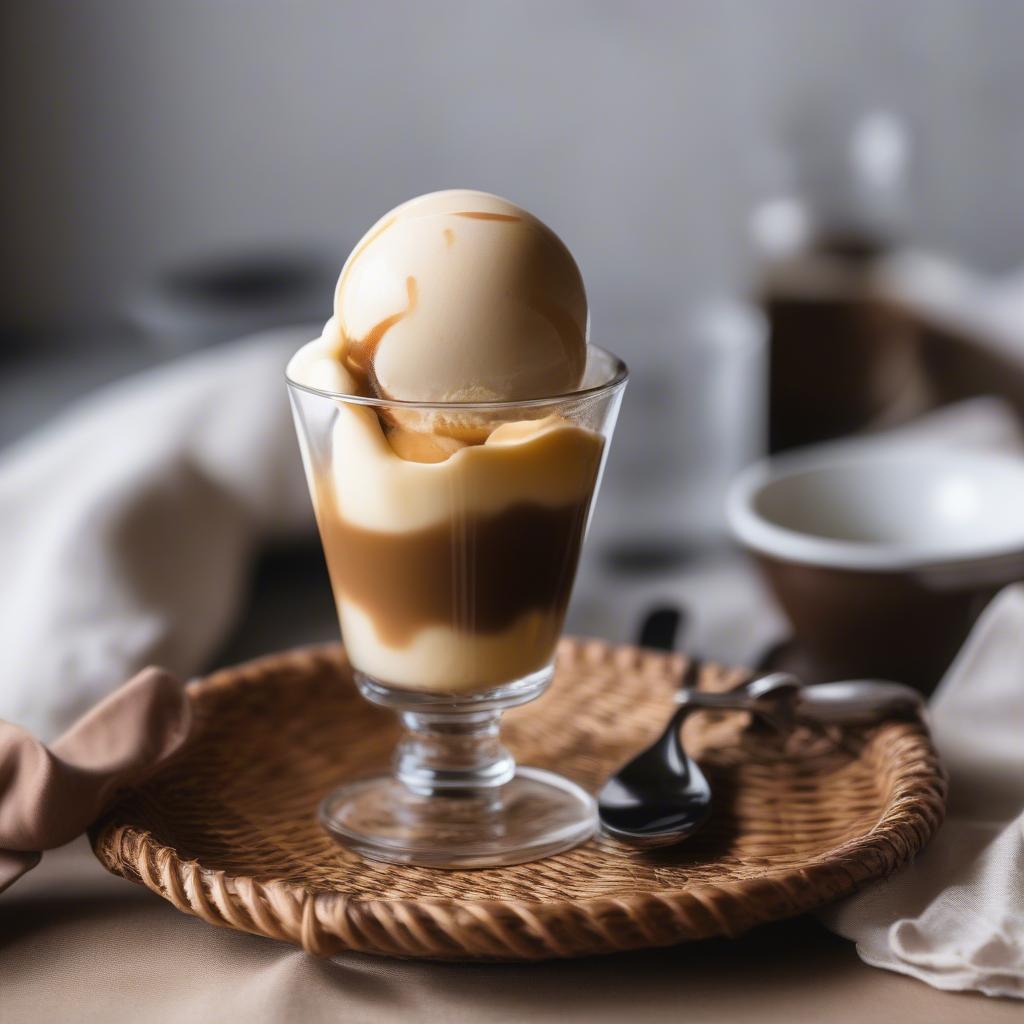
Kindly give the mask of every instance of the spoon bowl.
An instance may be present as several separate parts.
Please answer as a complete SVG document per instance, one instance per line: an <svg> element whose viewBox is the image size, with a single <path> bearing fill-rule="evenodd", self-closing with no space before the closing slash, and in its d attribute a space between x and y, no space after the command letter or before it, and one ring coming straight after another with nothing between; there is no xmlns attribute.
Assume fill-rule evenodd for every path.
<svg viewBox="0 0 1024 1024"><path fill-rule="evenodd" d="M642 848L654 848L673 844L702 827L711 812L711 789L703 773L695 761L686 754L680 738L681 726L688 715L698 707L682 702L658 740L609 779L598 794L598 808L603 830L613 837Z"/></svg>

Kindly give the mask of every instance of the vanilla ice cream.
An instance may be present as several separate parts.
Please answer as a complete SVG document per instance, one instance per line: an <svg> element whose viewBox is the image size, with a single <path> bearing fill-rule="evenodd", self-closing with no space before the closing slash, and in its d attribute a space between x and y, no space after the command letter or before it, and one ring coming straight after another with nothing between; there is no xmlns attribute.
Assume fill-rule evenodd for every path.
<svg viewBox="0 0 1024 1024"><path fill-rule="evenodd" d="M554 233L525 210L487 193L455 190L414 198L380 219L355 248L340 274L332 316L321 337L303 347L288 365L291 382L332 395L316 397L324 443L310 444L311 424L300 422L303 451L349 658L357 669L388 686L442 692L478 690L513 681L549 665L562 624L589 509L604 454L604 439L585 401L575 402L587 359L587 301L580 273L570 253ZM478 409L472 403L545 400L521 409ZM411 407L402 403L463 403L439 409Z"/></svg>
<svg viewBox="0 0 1024 1024"><path fill-rule="evenodd" d="M344 266L335 293L334 324L350 370L367 381L380 397L421 402L475 402L531 399L568 392L578 386L585 361L587 302L581 275L568 249L549 228L517 205L484 192L451 189L407 201L380 219L361 240Z"/></svg>

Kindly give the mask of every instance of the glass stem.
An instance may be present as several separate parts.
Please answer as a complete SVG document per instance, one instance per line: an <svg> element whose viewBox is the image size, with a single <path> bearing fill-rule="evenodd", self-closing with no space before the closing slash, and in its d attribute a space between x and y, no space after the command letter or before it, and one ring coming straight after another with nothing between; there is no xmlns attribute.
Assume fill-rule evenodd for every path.
<svg viewBox="0 0 1024 1024"><path fill-rule="evenodd" d="M494 790L510 781L515 773L515 760L500 741L500 711L488 710L469 713L403 712L400 716L406 732L397 749L395 763L395 776L409 790L422 795L463 795L486 790Z"/></svg>

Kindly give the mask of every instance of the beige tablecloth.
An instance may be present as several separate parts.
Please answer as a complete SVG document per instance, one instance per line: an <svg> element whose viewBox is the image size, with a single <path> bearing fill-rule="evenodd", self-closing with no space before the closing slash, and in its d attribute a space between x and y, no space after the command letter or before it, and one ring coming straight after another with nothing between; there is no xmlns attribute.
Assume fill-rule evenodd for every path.
<svg viewBox="0 0 1024 1024"><path fill-rule="evenodd" d="M82 840L44 857L44 862L0 899L0 1020L4 1024L144 1022L148 1024L224 1024L232 1021L367 1024L415 1021L430 1024L513 1022L631 1022L799 1024L898 1021L902 1024L996 1024L1021 1020L1019 1003L938 992L918 982L862 965L852 946L808 919L765 928L736 942L713 942L597 959L529 965L451 965L380 960L353 955L322 962L284 944L211 927L179 913L145 889L104 874Z"/></svg>

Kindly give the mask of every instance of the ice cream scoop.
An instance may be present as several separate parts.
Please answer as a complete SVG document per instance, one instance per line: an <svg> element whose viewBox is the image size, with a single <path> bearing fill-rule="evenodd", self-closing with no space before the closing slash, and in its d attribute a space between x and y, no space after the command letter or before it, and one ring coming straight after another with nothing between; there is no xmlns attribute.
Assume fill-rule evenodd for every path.
<svg viewBox="0 0 1024 1024"><path fill-rule="evenodd" d="M335 292L334 315L323 336L362 391L382 398L421 402L485 402L535 399L570 392L579 385L586 357L588 309L582 277L568 249L546 225L515 204L484 192L451 189L414 198L384 215L365 235L345 263Z"/></svg>

